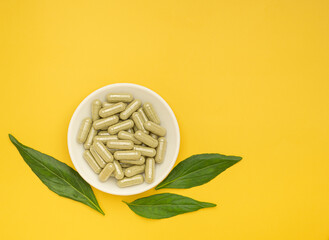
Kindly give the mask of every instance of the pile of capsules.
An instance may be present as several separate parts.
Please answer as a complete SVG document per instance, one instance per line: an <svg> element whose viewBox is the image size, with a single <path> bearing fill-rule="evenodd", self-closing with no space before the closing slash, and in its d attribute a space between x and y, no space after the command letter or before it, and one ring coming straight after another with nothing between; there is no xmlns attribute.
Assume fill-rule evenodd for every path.
<svg viewBox="0 0 329 240"><path fill-rule="evenodd" d="M134 99L133 95L125 93L110 93L106 96L107 102L102 102L99 100L93 100L91 108L91 118L85 118L82 122L78 132L77 141L83 144L85 149L83 157L95 173L99 175L99 180L105 182L112 176L116 178L118 187L126 187L144 183L143 173L145 173L145 182L152 183L154 179L155 171L155 163L162 163L164 159L167 142L165 137L166 133L166 129L160 126L160 120L151 103L142 103L139 99Z"/></svg>

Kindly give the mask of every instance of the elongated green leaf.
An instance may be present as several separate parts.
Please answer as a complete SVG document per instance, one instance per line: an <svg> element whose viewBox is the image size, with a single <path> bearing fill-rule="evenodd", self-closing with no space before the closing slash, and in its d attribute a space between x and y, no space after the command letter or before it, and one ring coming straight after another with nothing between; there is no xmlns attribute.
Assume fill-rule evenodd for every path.
<svg viewBox="0 0 329 240"><path fill-rule="evenodd" d="M20 143L16 138L9 134L9 137L11 141L16 147L26 163L27 163L32 170L47 187L52 191L56 193L61 196L75 200L85 204L101 213L101 214L105 215L99 205L89 184L73 169L64 163L61 162L48 155L42 153L26 146Z"/></svg>
<svg viewBox="0 0 329 240"><path fill-rule="evenodd" d="M183 196L175 194L167 193L162 194L158 194L138 199L130 203L125 202L129 207L133 211L138 215L146 218L157 219L167 218L175 216L181 214L196 211L202 208L216 207L216 204L206 202L202 202Z"/></svg>
<svg viewBox="0 0 329 240"><path fill-rule="evenodd" d="M197 155L194 155L186 159L178 164L171 172L155 189L170 188L178 188L182 189L189 188L201 185L207 183L218 175L225 170L241 160L241 157L231 156L227 156L219 154L201 154Z"/></svg>

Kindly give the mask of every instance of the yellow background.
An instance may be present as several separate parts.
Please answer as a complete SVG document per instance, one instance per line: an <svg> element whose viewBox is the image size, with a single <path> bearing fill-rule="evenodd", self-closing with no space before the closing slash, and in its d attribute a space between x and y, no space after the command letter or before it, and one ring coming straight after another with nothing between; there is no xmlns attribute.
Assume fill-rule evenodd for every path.
<svg viewBox="0 0 329 240"><path fill-rule="evenodd" d="M13 1L0 2L0 43L1 115L0 234L0 239L148 239L225 239L229 240L252 239L280 239L317 240L329 238L329 65L329 2L325 0L301 1L274 0L192 1L167 0L163 1ZM58 196L46 188L27 166L6 135L10 132L23 143L48 154L72 166L67 148L66 137L69 121L77 105L91 92L106 85L120 82L128 82L143 85L159 93L169 104L176 114L181 130L181 147L178 162L193 154L212 152L244 156L242 161L206 185L185 190L151 190L137 196L128 197L112 196L93 189L101 206L106 213L105 217L85 205ZM218 203L217 207L158 221L144 219L131 212L121 200L130 201L153 193L173 192L204 201Z"/></svg>

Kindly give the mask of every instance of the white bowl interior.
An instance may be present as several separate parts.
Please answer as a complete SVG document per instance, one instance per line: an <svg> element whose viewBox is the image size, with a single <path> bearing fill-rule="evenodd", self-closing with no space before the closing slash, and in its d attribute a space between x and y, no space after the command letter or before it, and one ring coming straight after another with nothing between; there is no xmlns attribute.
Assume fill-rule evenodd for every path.
<svg viewBox="0 0 329 240"><path fill-rule="evenodd" d="M169 173L173 167L178 156L180 144L180 134L177 120L173 112L167 103L155 92L145 87L139 85L126 83L119 83L106 86L95 91L86 97L80 104L75 111L71 119L68 130L68 147L70 156L75 167L79 173L88 183L101 191L116 195L132 195L144 192L158 185ZM116 93L132 93L135 99L140 99L143 103L147 102L151 102L161 121L161 125L167 129L167 148L164 161L160 164L156 164L155 171L155 177L154 182L150 184L146 183L125 188L119 188L116 184L117 180L112 177L107 181L105 183L98 180L98 175L94 173L82 156L84 151L83 145L77 142L77 134L82 120L87 117L91 117L91 104L93 100L98 99L104 102L106 95L111 92Z"/></svg>

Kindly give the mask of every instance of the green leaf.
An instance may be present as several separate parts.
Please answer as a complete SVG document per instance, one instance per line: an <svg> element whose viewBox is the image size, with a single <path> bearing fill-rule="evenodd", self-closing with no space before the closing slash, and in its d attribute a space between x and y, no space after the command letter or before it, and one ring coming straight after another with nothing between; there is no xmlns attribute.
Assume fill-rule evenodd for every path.
<svg viewBox="0 0 329 240"><path fill-rule="evenodd" d="M11 141L16 147L26 163L27 163L32 170L47 187L52 191L56 193L61 196L75 200L85 204L101 213L101 214L105 215L100 207L92 190L89 184L73 169L64 163L61 162L48 155L42 153L26 146L20 143L16 138L9 134L9 137Z"/></svg>
<svg viewBox="0 0 329 240"><path fill-rule="evenodd" d="M170 188L177 188L182 189L189 188L201 185L207 183L218 175L225 170L241 160L241 157L221 155L222 154L201 154L197 155L194 155L186 159L178 164L170 173L155 189Z"/></svg>
<svg viewBox="0 0 329 240"><path fill-rule="evenodd" d="M202 208L216 207L216 204L206 202L202 202L183 196L175 194L167 193L158 194L138 199L130 203L122 201L127 204L131 210L135 212L138 215L146 218L155 219L160 219L172 217L181 214L196 211Z"/></svg>

